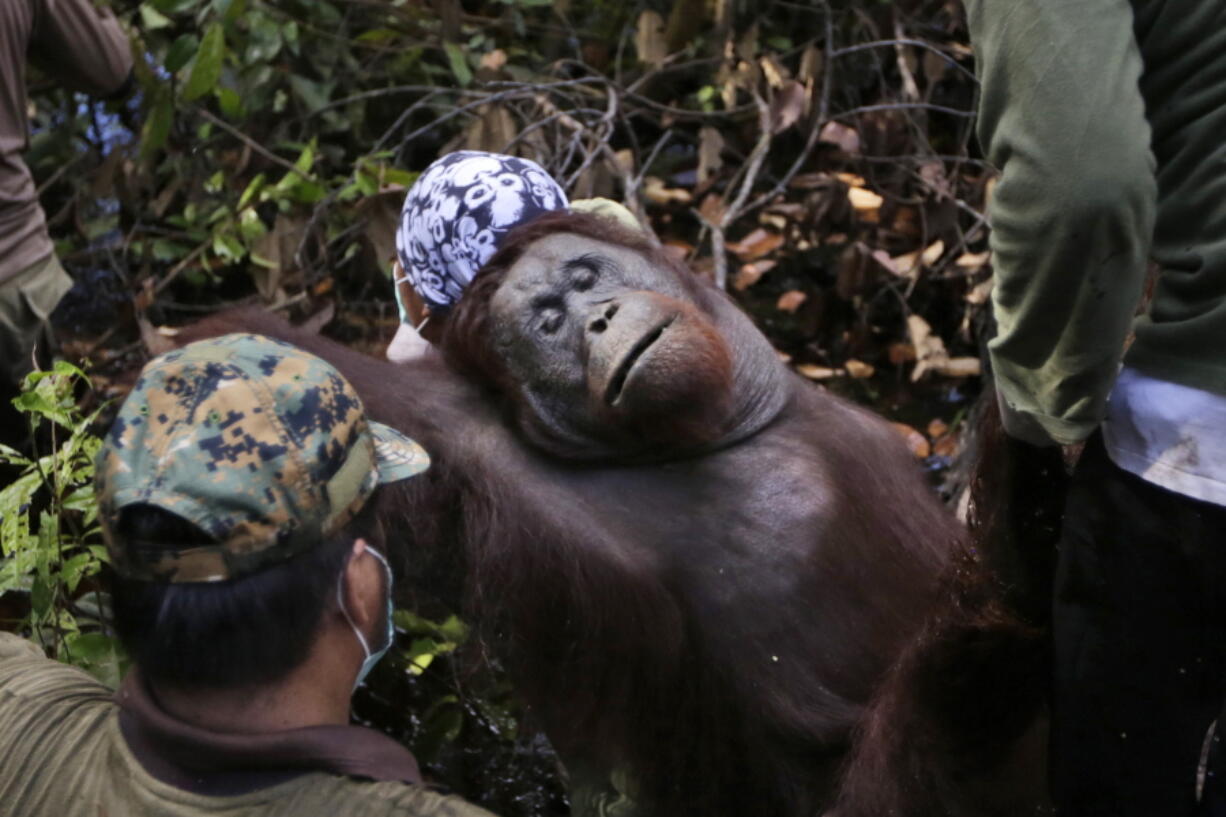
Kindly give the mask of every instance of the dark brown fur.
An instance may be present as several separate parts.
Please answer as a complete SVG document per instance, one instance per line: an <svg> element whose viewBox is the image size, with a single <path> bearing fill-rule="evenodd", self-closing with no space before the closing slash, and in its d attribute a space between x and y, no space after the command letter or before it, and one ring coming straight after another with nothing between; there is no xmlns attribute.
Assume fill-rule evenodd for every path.
<svg viewBox="0 0 1226 817"><path fill-rule="evenodd" d="M929 492L903 445L883 421L791 376L782 382L790 395L782 412L757 434L716 450L657 463L580 465L546 457L516 434L504 399L505 375L485 343L488 294L519 248L554 229L609 231L599 222L572 218L537 222L495 258L448 321L443 342L449 364L435 356L402 366L377 361L253 311L216 317L184 334L186 340L242 329L285 338L329 360L356 385L374 418L394 425L422 442L436 460L431 473L387 493L391 529L405 532L399 555L417 588L428 588L449 604L462 583L466 610L512 667L523 692L563 755L630 773L639 800L655 815L813 817L832 806L857 725L863 725L840 809L848 815L886 814L872 806L886 803L900 814L933 815L965 790L964 758L978 751L985 768L1034 712L1031 700L997 698L1001 711L972 708L972 700L988 700L1029 656L1030 635L1001 612L968 549L964 532ZM624 233L615 239L640 249L708 304L723 297ZM992 723L966 722L969 711L999 715L1000 741Z"/></svg>

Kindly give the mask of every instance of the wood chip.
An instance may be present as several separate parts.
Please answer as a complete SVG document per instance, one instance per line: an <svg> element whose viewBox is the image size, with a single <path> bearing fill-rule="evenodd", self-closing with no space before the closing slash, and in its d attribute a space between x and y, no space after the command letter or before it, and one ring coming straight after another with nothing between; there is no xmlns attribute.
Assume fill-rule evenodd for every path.
<svg viewBox="0 0 1226 817"><path fill-rule="evenodd" d="M854 156L859 154L861 150L861 139L859 133L853 128L831 120L820 131L819 141L835 145L846 154ZM860 180L861 185L864 180Z"/></svg>
<svg viewBox="0 0 1226 817"><path fill-rule="evenodd" d="M902 342L891 343L887 350L887 355L891 365L900 366L907 362L911 362L916 360L916 352L914 347L910 343Z"/></svg>
<svg viewBox="0 0 1226 817"><path fill-rule="evenodd" d="M912 427L902 423L894 422L890 424L894 429L904 440L908 447L916 457L922 459L931 455L931 447L929 442L922 434Z"/></svg>
<svg viewBox="0 0 1226 817"><path fill-rule="evenodd" d="M784 238L781 234L767 231L761 228L757 228L737 242L727 244L727 249L732 252L745 262L752 261L767 255L780 247L784 242Z"/></svg>
<svg viewBox="0 0 1226 817"><path fill-rule="evenodd" d="M854 359L848 359L845 363L845 368L849 376L856 379L866 379L872 377L875 373L875 368L870 364Z"/></svg>
<svg viewBox="0 0 1226 817"><path fill-rule="evenodd" d="M807 98L804 86L794 80L787 80L778 90L771 101L769 110L772 134L779 134L796 124L804 114Z"/></svg>
<svg viewBox="0 0 1226 817"><path fill-rule="evenodd" d="M839 376L843 375L843 370L809 364L799 364L795 368L798 373L807 378L813 380L818 381L830 379Z"/></svg>
<svg viewBox="0 0 1226 817"><path fill-rule="evenodd" d="M664 18L657 12L650 10L645 10L639 15L634 39L635 47L640 61L658 67L665 62L668 52Z"/></svg>
<svg viewBox="0 0 1226 817"><path fill-rule="evenodd" d="M708 193L703 199L698 209L700 215L710 224L721 224L725 211L725 205L722 197L715 193Z"/></svg>
<svg viewBox="0 0 1226 817"><path fill-rule="evenodd" d="M955 433L951 433L940 437L933 443L932 450L934 455L945 457L952 457L956 456L960 448L961 436Z"/></svg>
<svg viewBox="0 0 1226 817"><path fill-rule="evenodd" d="M881 196L863 187L850 187L848 193L848 198L851 205L858 215L865 220L873 222L877 221L879 210L885 200Z"/></svg>
<svg viewBox="0 0 1226 817"><path fill-rule="evenodd" d="M504 67L508 60L507 53L503 50L497 48L481 56L480 67L492 70L497 71Z"/></svg>
<svg viewBox="0 0 1226 817"><path fill-rule="evenodd" d="M930 267L936 264L945 253L945 245L943 241L938 239L926 248L921 255L921 260L924 266Z"/></svg>
<svg viewBox="0 0 1226 817"><path fill-rule="evenodd" d="M769 54L759 58L759 64L763 73L770 87L777 89L781 88L790 77L790 73L786 67L774 56Z"/></svg>
<svg viewBox="0 0 1226 817"><path fill-rule="evenodd" d="M723 166L722 153L725 146L725 141L719 130L710 126L705 126L700 129L699 159L697 175L700 183L705 181L720 170Z"/></svg>
<svg viewBox="0 0 1226 817"><path fill-rule="evenodd" d="M693 196L689 191L681 188L667 188L661 178L650 176L644 180L643 195L655 204L665 205L671 203L688 204L692 202Z"/></svg>
<svg viewBox="0 0 1226 817"><path fill-rule="evenodd" d="M734 277L732 284L735 290L742 291L757 283L765 273L777 266L778 262L772 259L762 259L755 262L743 264Z"/></svg>
<svg viewBox="0 0 1226 817"><path fill-rule="evenodd" d="M985 303L989 300L994 283L994 278L989 278L973 286L965 297L967 302L974 305L980 305Z"/></svg>
<svg viewBox="0 0 1226 817"><path fill-rule="evenodd" d="M792 290L782 294L779 298L776 304L776 309L790 314L795 312L807 301L808 297L806 293L798 290Z"/></svg>
<svg viewBox="0 0 1226 817"><path fill-rule="evenodd" d="M958 257L954 263L959 268L969 270L976 270L981 268L988 263L991 257L990 250L978 253L965 253Z"/></svg>
<svg viewBox="0 0 1226 817"><path fill-rule="evenodd" d="M948 360L934 367L935 371L946 377L956 378L975 377L981 375L981 360L976 357L955 357Z"/></svg>

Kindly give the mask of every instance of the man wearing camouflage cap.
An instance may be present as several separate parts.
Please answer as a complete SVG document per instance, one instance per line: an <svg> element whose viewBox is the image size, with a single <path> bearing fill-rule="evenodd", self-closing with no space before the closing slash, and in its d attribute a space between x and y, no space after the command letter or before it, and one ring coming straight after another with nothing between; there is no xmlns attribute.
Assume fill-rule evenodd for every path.
<svg viewBox="0 0 1226 817"><path fill-rule="evenodd" d="M376 731L349 725L350 693L392 643L391 582L377 511L380 486L418 474L429 465L424 451L398 432L368 420L353 388L326 362L285 344L255 335L233 335L193 344L149 362L123 406L98 456L97 481L100 517L113 569L114 624L134 663L116 695L78 669L48 661L31 643L0 633L0 809L27 817L126 815L383 815L488 816L488 812L422 785L416 761L402 745Z"/></svg>

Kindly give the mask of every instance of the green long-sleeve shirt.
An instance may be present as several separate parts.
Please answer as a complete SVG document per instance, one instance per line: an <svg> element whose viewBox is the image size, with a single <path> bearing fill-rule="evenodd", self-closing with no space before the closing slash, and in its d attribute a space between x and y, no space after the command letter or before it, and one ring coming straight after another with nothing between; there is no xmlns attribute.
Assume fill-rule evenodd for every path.
<svg viewBox="0 0 1226 817"><path fill-rule="evenodd" d="M1139 319L1126 363L1154 377L1226 396L1226 1L1201 0L965 0L982 88L978 134L990 161L1003 171L990 210L996 282L993 297L1000 331L989 347L1009 433L1036 443L1068 443L1084 438L1100 423L1151 258L1162 270L1148 314Z"/></svg>

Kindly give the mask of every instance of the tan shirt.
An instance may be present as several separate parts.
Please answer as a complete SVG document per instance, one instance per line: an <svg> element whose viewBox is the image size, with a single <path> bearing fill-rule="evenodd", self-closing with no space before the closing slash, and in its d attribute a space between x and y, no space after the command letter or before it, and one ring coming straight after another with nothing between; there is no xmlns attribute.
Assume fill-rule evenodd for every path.
<svg viewBox="0 0 1226 817"><path fill-rule="evenodd" d="M26 58L70 90L106 97L120 89L133 69L129 40L110 12L96 8L91 0L3 0L0 4L0 282L51 254L52 247L32 176L20 157L28 145L28 123L26 91Z"/></svg>
<svg viewBox="0 0 1226 817"><path fill-rule="evenodd" d="M205 735L196 759L179 750L193 730L151 715L148 701L117 705L111 691L83 671L45 659L32 643L0 631L0 814L27 817L97 817L101 815L140 815L144 817L268 817L393 817L493 817L490 813L453 796L389 779L374 781L309 769L308 763L321 763L320 741L283 733L259 737ZM373 732L366 740L337 738L325 765L341 764L376 776L396 754L375 745L383 736ZM135 716L144 734L135 754L121 724L121 713ZM215 779L207 786L190 779L180 786L167 782L194 766L212 768L197 774ZM231 768L220 778L220 755L240 757L246 752L246 769ZM251 748L259 743L265 753L287 759L279 775ZM161 756L152 772L137 758L154 747ZM201 793L221 788L239 792L222 795ZM320 727L324 729L367 731L357 727ZM251 782L267 783L252 790Z"/></svg>

